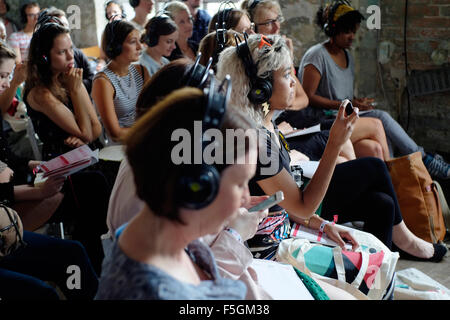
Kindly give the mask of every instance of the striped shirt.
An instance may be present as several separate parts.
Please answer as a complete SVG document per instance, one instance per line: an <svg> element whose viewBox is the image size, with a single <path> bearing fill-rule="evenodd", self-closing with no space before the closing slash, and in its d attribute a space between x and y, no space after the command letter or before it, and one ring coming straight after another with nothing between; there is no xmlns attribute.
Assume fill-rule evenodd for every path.
<svg viewBox="0 0 450 320"><path fill-rule="evenodd" d="M18 48L20 49L21 59L23 61L27 61L28 59L28 53L30 44L32 37L32 35L28 35L22 31L18 31L20 32L15 32L11 34L8 40L9 43L12 48Z"/></svg>
<svg viewBox="0 0 450 320"><path fill-rule="evenodd" d="M114 88L114 99L113 99L115 111L117 116L120 127L130 127L134 124L136 116L136 104L138 97L142 90L143 86L143 77L137 69L138 65L130 65L128 74L124 77L120 77L117 75L106 66L102 73L104 73L110 81ZM97 78L101 73L99 73L94 77Z"/></svg>

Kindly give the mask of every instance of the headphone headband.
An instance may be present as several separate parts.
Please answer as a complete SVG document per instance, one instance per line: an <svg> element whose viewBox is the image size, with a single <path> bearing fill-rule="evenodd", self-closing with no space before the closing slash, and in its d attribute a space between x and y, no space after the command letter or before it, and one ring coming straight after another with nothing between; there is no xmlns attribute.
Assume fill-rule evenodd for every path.
<svg viewBox="0 0 450 320"><path fill-rule="evenodd" d="M199 63L202 55L201 52L198 52L196 59L193 65L189 71L189 77L186 83L186 86L198 87L202 87L206 82L210 74L209 72L213 61L212 57L210 57L206 66L206 67L203 66Z"/></svg>
<svg viewBox="0 0 450 320"><path fill-rule="evenodd" d="M228 75L219 88L223 88L225 81L227 84L227 90L225 96L216 89L215 82L215 78L212 74L209 86L203 90L204 94L205 108L202 125L202 138L201 142L202 148L202 165L191 165L185 168L184 172L180 177L177 184L177 198L181 207L198 210L207 206L213 202L218 192L220 184L220 176L219 172L215 166L211 164L207 164L203 162L203 153L206 147L205 132L209 129L216 128L220 128L223 122L227 104L231 93L231 82ZM214 73L210 69L209 74Z"/></svg>
<svg viewBox="0 0 450 320"><path fill-rule="evenodd" d="M248 8L249 10L253 10L260 2L260 0L253 0L251 3L251 0L249 2Z"/></svg>
<svg viewBox="0 0 450 320"><path fill-rule="evenodd" d="M149 23L151 23L150 27L149 25L149 30L146 30L145 35L144 41L149 47L153 47L157 45L159 40L159 35L156 35L157 30L161 23L166 20L171 18L168 11L167 11L163 9L158 11L153 18L151 18Z"/></svg>

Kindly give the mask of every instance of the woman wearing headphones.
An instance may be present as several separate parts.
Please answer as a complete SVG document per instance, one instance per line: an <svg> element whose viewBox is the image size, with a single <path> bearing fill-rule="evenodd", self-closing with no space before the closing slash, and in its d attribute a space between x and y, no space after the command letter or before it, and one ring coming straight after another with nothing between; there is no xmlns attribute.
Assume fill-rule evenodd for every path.
<svg viewBox="0 0 450 320"><path fill-rule="evenodd" d="M179 58L185 57L190 59L194 62L198 48L198 43L190 39L193 33L193 19L191 15L190 11L187 5L180 1L170 1L164 8L167 12L167 14L171 17L178 27L179 36L176 42L176 47L168 58L171 62L172 61Z"/></svg>
<svg viewBox="0 0 450 320"><path fill-rule="evenodd" d="M146 67L150 75L151 76L163 66L170 62L166 57L170 56L172 52L176 47L176 43L179 34L177 25L170 17L163 13L152 18L147 24L145 28L145 32L142 37L141 41L147 45L147 48L141 56L140 63Z"/></svg>
<svg viewBox="0 0 450 320"><path fill-rule="evenodd" d="M24 99L28 106L28 110L35 126L36 131L43 142L43 159L47 160L87 143L91 143L98 138L101 132L101 127L87 91L83 84L82 69L74 68L74 56L72 42L67 28L56 23L47 23L42 26L34 33L30 46L30 54L28 64L28 75L25 86Z"/></svg>
<svg viewBox="0 0 450 320"><path fill-rule="evenodd" d="M129 0L130 5L134 9L135 15L133 19L129 21L139 32L143 32L145 26L148 21L148 16L151 12L154 4L154 0Z"/></svg>
<svg viewBox="0 0 450 320"><path fill-rule="evenodd" d="M316 18L316 23L329 39L317 44L308 49L302 59L298 73L310 100L310 106L294 115L290 115L293 126L301 122L309 121L311 123L329 119L329 114L337 109L343 99L352 100L353 105L365 111L358 122L363 121L376 121L382 123L382 128L389 142L390 149L386 151L387 157L394 156L393 149L398 149L398 157L420 151L425 165L433 178L450 179L450 165L440 156L426 153L391 116L388 112L373 107L373 99L354 97L354 87L355 73L354 60L350 50L360 25L364 18L360 12L350 6L348 1L336 0L326 7L318 10Z"/></svg>
<svg viewBox="0 0 450 320"><path fill-rule="evenodd" d="M272 194L279 190L284 192L285 200L271 209L274 213L260 225L260 229L255 237L248 242L255 255L264 258L272 258L280 241L289 236L290 228L286 210L292 221L324 232L343 248L345 237L353 243L353 249L358 245L350 235L324 219L333 220L334 215L339 215L339 222L364 221L364 230L375 235L389 248L394 244L411 255L431 261L440 261L447 251L443 245L428 243L412 234L403 221L398 203L386 165L381 160L373 158L358 159L335 166L338 155L345 142L349 139L358 118L358 109L347 117L343 105L339 109L337 117L332 126L327 144L318 168L307 187L302 192L294 179L290 166L289 148L284 139L280 136L272 118L275 111L284 110L290 105L294 96L295 81L291 75L290 68L292 64L288 48L282 37L276 35L272 36L253 35L237 46L225 49L220 57L217 68L219 80L229 73L233 81L232 103L241 106L266 132L267 156L271 155L268 163L258 163L257 173L249 184L251 195Z"/></svg>
<svg viewBox="0 0 450 320"><path fill-rule="evenodd" d="M137 98L141 92L144 82L150 78L147 70L144 66L132 63L139 61L140 55L142 51L141 37L139 32L133 25L126 21L120 20L109 22L105 29L102 38L102 48L110 61L106 66L104 70L96 74L94 78L92 90L92 97L102 120L103 125L107 132L109 138L114 143L120 143L125 134L135 121L135 107Z"/></svg>
<svg viewBox="0 0 450 320"><path fill-rule="evenodd" d="M33 35L30 45L30 52L27 70L28 74L25 87L24 97L29 115L32 120L37 133L43 144L43 159L48 160L82 145L94 142L99 136L101 132L101 125L83 82L82 69L74 68L74 60L73 47L68 29L58 23L51 22L40 25ZM101 262L103 258L100 237L106 227L105 221L109 191L104 175L98 171L86 169L71 175L64 187L64 199L52 219L68 221L74 225L73 237L84 244L97 271L101 270Z"/></svg>
<svg viewBox="0 0 450 320"><path fill-rule="evenodd" d="M280 30L280 23L284 21L280 6L278 2L273 0L244 0L241 5L242 9L247 11L254 26L255 32L266 35L279 34ZM299 110L307 107L309 101L299 81L295 77L295 70L292 64L292 75L295 80L295 97L289 110ZM285 37L286 42L290 50L290 54L293 58L293 47L292 40Z"/></svg>
<svg viewBox="0 0 450 320"><path fill-rule="evenodd" d="M255 172L255 164L248 161L256 156L256 146L244 137L245 145L240 147L225 134L225 130L241 129L246 130L252 128L252 123L247 120L244 115L227 105L227 97L220 94L212 84L205 93L196 88L184 88L172 92L138 120L126 138L127 156L133 172L137 195L144 203L144 207L128 224L106 257L96 299L244 299L246 290L243 282L222 278L219 274L216 264L209 248L197 238L205 235L217 233L223 229L227 222L238 214L238 209L249 200L248 182ZM201 120L205 127L209 119L218 124L210 126L220 131L225 140L217 148L224 148L222 161L231 157L233 161L220 165L175 164L172 152L179 142L173 141L172 136L175 130L182 130L194 137L194 122ZM149 148L158 151L158 155L148 152Z"/></svg>
<svg viewBox="0 0 450 320"><path fill-rule="evenodd" d="M21 17L21 21L25 26L23 30L15 32L10 35L8 40L10 45L16 52L17 57L16 59L16 63L24 62L28 60L28 51L30 43L34 30L39 15L40 9L39 4L33 1L25 4L21 7L20 11Z"/></svg>

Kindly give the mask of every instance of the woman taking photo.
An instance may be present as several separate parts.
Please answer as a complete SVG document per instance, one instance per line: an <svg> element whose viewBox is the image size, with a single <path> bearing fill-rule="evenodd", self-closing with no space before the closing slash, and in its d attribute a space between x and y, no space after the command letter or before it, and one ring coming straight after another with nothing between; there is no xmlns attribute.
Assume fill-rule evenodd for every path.
<svg viewBox="0 0 450 320"><path fill-rule="evenodd" d="M105 28L102 39L102 48L106 55L110 60L104 70L96 74L93 82L92 95L95 105L100 115L103 125L107 132L108 138L114 143L120 143L129 128L134 124L136 112L135 109L136 101L142 89L144 82L149 79L148 72L144 66L132 63L139 61L140 55L142 51L141 37L138 30L131 23L121 20L117 20L109 23Z"/></svg>
<svg viewBox="0 0 450 320"><path fill-rule="evenodd" d="M360 12L350 6L348 1L333 1L326 8L320 8L316 15L316 23L329 39L317 44L308 49L304 55L300 64L298 75L309 98L310 102L309 107L292 116L292 122L295 127L296 123L308 121L313 124L329 118L328 113L336 110L343 99L352 100L353 105L366 112L362 116L361 121L370 119L382 122L382 126L389 143L391 155L394 156L393 149L398 150L398 157L421 151L423 161L432 177L443 179L450 179L450 165L441 156L428 153L411 138L398 122L394 120L388 112L372 107L373 99L354 97L355 68L353 57L350 50L364 16ZM336 22L330 25L330 19Z"/></svg>
<svg viewBox="0 0 450 320"><path fill-rule="evenodd" d="M350 235L328 221L338 214L340 223L351 221L364 221L364 231L371 233L382 241L390 249L393 243L402 250L416 257L431 261L440 261L447 251L444 245L426 242L412 234L403 221L398 203L386 165L381 160L373 158L359 159L336 165L336 161L341 148L350 136L358 117L358 109L347 117L343 106L339 109L339 113L330 130L330 136L318 168L308 185L303 191L299 189L291 171L288 146L280 136L272 118L275 111L284 110L290 105L294 96L295 81L292 77L290 70L292 63L287 45L281 36L271 36L253 35L236 47L227 48L220 57L218 65L218 79L224 78L226 74L230 75L233 82L232 103L243 108L263 129L267 136L266 140L267 150L273 160L269 163L271 172L267 172L267 167L258 162L257 173L249 184L251 195L273 194L279 190L284 192L285 200L271 209L276 214L269 220L263 221L256 236L248 242L255 256L266 258L272 258L280 241L289 236L289 220L323 231L343 248L345 238L352 242L354 249L356 244ZM263 105L268 105L267 113L263 112Z"/></svg>
<svg viewBox="0 0 450 320"><path fill-rule="evenodd" d="M382 124L379 120L371 118L365 118L363 119L358 119L350 140L353 145L355 154L357 158L372 156L385 160L390 158L388 146ZM255 25L255 32L265 35L281 34L281 24L284 20L282 12L278 1L274 0L251 0L242 2L242 7L248 11L252 21ZM276 123L286 122L279 126L285 135L294 129L292 127L302 128L316 125L319 121L305 124L292 118L300 119L303 111L296 113L311 104L311 97L305 93L305 87L306 83L299 83L303 78L295 76L295 70L292 70L292 75L296 82L296 89L305 94L306 99L306 103L299 108L294 107L297 105L296 98L292 107L278 118ZM303 152L305 152L299 148L303 147L303 142L296 139L293 140L293 148ZM294 51L293 41L283 35L292 55ZM325 123L321 124L321 129L326 131L329 130L334 119Z"/></svg>

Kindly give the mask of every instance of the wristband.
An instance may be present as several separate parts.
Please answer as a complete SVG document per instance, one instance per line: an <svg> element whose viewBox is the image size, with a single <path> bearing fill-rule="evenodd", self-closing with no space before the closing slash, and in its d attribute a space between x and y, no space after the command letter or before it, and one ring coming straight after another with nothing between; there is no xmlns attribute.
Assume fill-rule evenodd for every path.
<svg viewBox="0 0 450 320"><path fill-rule="evenodd" d="M242 237L241 236L235 229L228 227L224 230L230 233L236 240L242 243L243 243Z"/></svg>
<svg viewBox="0 0 450 320"><path fill-rule="evenodd" d="M324 229L326 225L330 223L330 221L324 220L321 224L319 228L319 232L322 233L324 232Z"/></svg>

